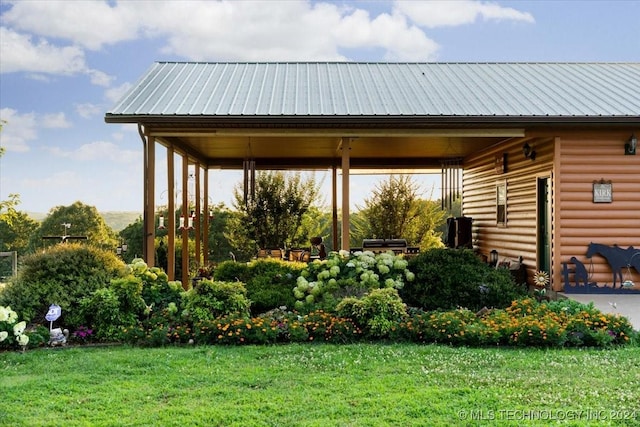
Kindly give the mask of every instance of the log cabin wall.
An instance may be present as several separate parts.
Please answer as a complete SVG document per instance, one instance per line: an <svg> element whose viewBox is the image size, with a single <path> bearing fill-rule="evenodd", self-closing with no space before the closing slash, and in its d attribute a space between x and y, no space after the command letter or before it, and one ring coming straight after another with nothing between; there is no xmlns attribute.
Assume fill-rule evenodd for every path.
<svg viewBox="0 0 640 427"><path fill-rule="evenodd" d="M474 249L487 257L493 248L499 251L500 260L523 258L527 268L529 282L539 265L537 240L538 224L537 186L539 178L549 177L551 185L551 283L554 290L563 290L562 264L574 256L588 267L591 282L611 285L613 274L606 260L598 255L586 259L587 248L590 242L628 247L640 248L640 154L624 156L624 144L632 132L601 133L593 132L547 135L511 140L464 159L462 213L473 218ZM593 183L600 180L611 181L613 192L611 203L593 203ZM497 210L496 190L498 183L506 183L506 225L499 225L496 220ZM522 147L526 141L536 152L536 160L524 158ZM506 170L503 174L496 171L496 158L500 158L506 152ZM640 284L640 274L631 268L631 280Z"/></svg>
<svg viewBox="0 0 640 427"><path fill-rule="evenodd" d="M492 249L498 250L500 262L505 259L516 260L521 256L527 268L527 275L529 283L538 265L537 252L537 180L543 177L553 178L554 139L549 137L510 140L477 154L464 159L462 212L473 219L474 248L480 253L488 257ZM497 223L497 186L501 183L506 183L506 221L504 225ZM536 153L535 161L524 157L523 146L526 142ZM502 174L497 170L496 159L502 158L506 153L506 169Z"/></svg>
<svg viewBox="0 0 640 427"><path fill-rule="evenodd" d="M557 152L555 179L558 232L556 236L557 250L555 254L556 264L569 261L572 256L583 262L591 274L590 281L601 285L613 283L613 274L605 258L595 254L591 259L585 258L589 242L600 243L610 246L615 245L625 248L632 246L640 249L640 153L633 155L624 155L624 144L629 139L631 132L620 133L571 135L560 137ZM593 203L593 182L601 180L610 181L612 186L612 203ZM557 284L562 284L561 268L554 270L554 279ZM640 283L640 275L632 268L629 273L635 284ZM628 274L625 268L623 274Z"/></svg>

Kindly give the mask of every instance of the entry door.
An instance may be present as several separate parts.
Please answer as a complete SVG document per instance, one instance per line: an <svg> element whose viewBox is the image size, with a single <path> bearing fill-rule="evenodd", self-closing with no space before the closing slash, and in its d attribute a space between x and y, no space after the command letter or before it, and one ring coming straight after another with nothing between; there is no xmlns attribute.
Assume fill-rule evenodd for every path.
<svg viewBox="0 0 640 427"><path fill-rule="evenodd" d="M538 269L551 275L551 198L550 177L543 177L537 179L537 216L538 220L537 227L537 257Z"/></svg>

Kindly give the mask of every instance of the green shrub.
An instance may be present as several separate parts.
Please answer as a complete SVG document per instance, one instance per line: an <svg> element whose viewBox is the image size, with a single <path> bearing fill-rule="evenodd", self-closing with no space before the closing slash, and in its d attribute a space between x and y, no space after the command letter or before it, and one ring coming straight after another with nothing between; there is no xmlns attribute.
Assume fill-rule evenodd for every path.
<svg viewBox="0 0 640 427"><path fill-rule="evenodd" d="M45 322L45 316L51 303L61 306L62 314L57 323L68 328L73 328L79 325L76 313L82 298L90 296L96 289L107 287L111 279L123 276L124 264L116 255L108 251L85 245L67 243L57 245L47 250L26 256L22 260L17 278L6 286L0 295L0 305L8 305L18 312L25 320L37 323Z"/></svg>
<svg viewBox="0 0 640 427"><path fill-rule="evenodd" d="M168 276L161 268L157 267L149 268L145 262L138 258L133 260L131 264L127 265L127 271L141 281L142 287L140 295L144 301L145 305L151 310L160 311L168 307L171 302L179 306L181 300L181 294L184 290L180 282L176 281L168 282Z"/></svg>
<svg viewBox="0 0 640 427"><path fill-rule="evenodd" d="M228 260L220 263L214 270L213 275L214 280L230 282L239 281L245 283L248 281L251 276L249 273L249 268L247 263L237 262Z"/></svg>
<svg viewBox="0 0 640 427"><path fill-rule="evenodd" d="M27 331L29 338L28 348L34 348L43 347L47 345L49 341L50 337L50 333L49 328L42 325L36 325Z"/></svg>
<svg viewBox="0 0 640 427"><path fill-rule="evenodd" d="M478 310L483 307L506 307L514 300L525 295L525 290L521 287L516 285L507 269L495 269L482 262L471 250L461 249L432 249L417 256L409 261L408 269L415 274L415 280L399 291L402 298L408 305L422 308L426 310L451 309L458 307L463 307L473 310Z"/></svg>
<svg viewBox="0 0 640 427"><path fill-rule="evenodd" d="M95 291L88 297L83 298L80 303L79 312L81 321L92 326L96 339L110 341L118 339L121 328L135 325L135 319L121 312L120 307L120 303L117 292L111 288L102 288Z"/></svg>
<svg viewBox="0 0 640 427"><path fill-rule="evenodd" d="M369 336L378 338L385 337L402 321L407 314L405 305L402 301L396 289L392 288L384 288L382 289L375 289L366 295L360 298L351 297L345 298L337 305L336 310L339 316L348 317L354 319L359 326L363 328L367 332Z"/></svg>
<svg viewBox="0 0 640 427"><path fill-rule="evenodd" d="M289 262L273 259L260 259L247 263L241 263L230 261L226 261L220 264L214 272L214 279L220 281L240 281L244 283L247 291L247 297L251 302L251 312L254 316L282 306L292 308L296 302L293 293L293 289L296 285L296 279L302 270L307 267L307 263Z"/></svg>
<svg viewBox="0 0 640 427"><path fill-rule="evenodd" d="M297 279L297 285L294 289L294 295L297 299L296 306L297 310L308 311L317 309L334 310L339 301L346 297L361 297L373 289L388 288L400 289L404 286L405 282L413 280L414 274L407 269L407 261L391 252L376 254L368 251L351 254L345 251L338 252L331 252L326 260L311 262Z"/></svg>
<svg viewBox="0 0 640 427"><path fill-rule="evenodd" d="M214 319L220 316L235 313L241 316L249 316L249 311L250 303L246 295L246 287L240 282L229 282L215 281L204 279L199 282L193 289L183 293L183 316L187 319L195 323Z"/></svg>

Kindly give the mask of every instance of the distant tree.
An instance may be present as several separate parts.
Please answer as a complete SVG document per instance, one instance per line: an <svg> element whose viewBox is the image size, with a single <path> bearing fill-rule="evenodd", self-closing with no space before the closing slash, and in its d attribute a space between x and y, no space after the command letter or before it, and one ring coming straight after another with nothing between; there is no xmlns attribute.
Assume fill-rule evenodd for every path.
<svg viewBox="0 0 640 427"><path fill-rule="evenodd" d="M95 207L86 205L78 201L68 206L59 206L52 209L44 220L36 233L32 236L31 243L33 247L47 247L61 242L58 240L43 240L43 236L60 236L64 235L83 236L87 237L86 242L94 246L107 250L115 250L118 244L117 236L113 230L107 226L104 220ZM71 224L68 228L63 224Z"/></svg>
<svg viewBox="0 0 640 427"><path fill-rule="evenodd" d="M332 247L333 234L332 233L332 222L331 213L326 211L322 211L318 206L310 206L309 210L303 215L301 225L295 238L294 241L300 243L304 247L310 246L310 238L318 236L322 238L327 251L336 249Z"/></svg>
<svg viewBox="0 0 640 427"><path fill-rule="evenodd" d="M15 209L18 200L17 195L10 195L10 203L5 205L6 209L0 212L0 252L15 251L21 256L29 252L29 242L32 234L36 232L40 226L38 222L29 217L26 213Z"/></svg>
<svg viewBox="0 0 640 427"><path fill-rule="evenodd" d="M3 128L6 123L6 121L4 120L0 120L0 132L1 132ZM0 157L2 157L3 156L5 152L5 148L0 146Z"/></svg>
<svg viewBox="0 0 640 427"><path fill-rule="evenodd" d="M356 248L361 247L363 239L373 238L374 234L371 229L371 225L366 214L366 210L359 210L350 214L350 248Z"/></svg>
<svg viewBox="0 0 640 427"><path fill-rule="evenodd" d="M407 231L413 221L419 214L416 203L418 199L418 187L409 175L398 176L390 175L388 180L380 183L373 189L373 196L369 199L365 199L365 204L363 212L368 221L372 237L385 239L406 237Z"/></svg>
<svg viewBox="0 0 640 427"><path fill-rule="evenodd" d="M213 262L219 262L229 260L233 251L233 248L225 234L225 232L228 228L228 222L233 213L225 206L224 202L214 206L211 211L212 216L209 220L209 232L207 233L209 252L209 259Z"/></svg>
<svg viewBox="0 0 640 427"><path fill-rule="evenodd" d="M307 245L309 236L301 236L300 232L303 216L317 199L319 192L319 187L313 175L304 180L299 172L286 174L280 171L266 171L257 173L254 195L248 195L246 202L240 183L234 189L234 198L233 205L237 212L229 217L229 226L226 235L233 247L245 257L253 253L259 248L283 248L286 243L295 246Z"/></svg>
<svg viewBox="0 0 640 427"><path fill-rule="evenodd" d="M142 257L142 248L144 236L144 228L142 218L138 217L134 222L128 225L118 233L119 237L127 246L127 251L122 254L122 257L125 262L130 263L135 257Z"/></svg>
<svg viewBox="0 0 640 427"><path fill-rule="evenodd" d="M410 175L395 176L391 175L388 180L381 183L373 190L373 196L369 199L365 199L365 205L361 212L362 217L356 216L353 221L357 233L364 236L368 233L367 237L388 239L393 238L405 238L409 245L419 246L423 249L442 246L440 234L437 230L445 220L445 214L437 202L420 199L417 194L419 189Z"/></svg>

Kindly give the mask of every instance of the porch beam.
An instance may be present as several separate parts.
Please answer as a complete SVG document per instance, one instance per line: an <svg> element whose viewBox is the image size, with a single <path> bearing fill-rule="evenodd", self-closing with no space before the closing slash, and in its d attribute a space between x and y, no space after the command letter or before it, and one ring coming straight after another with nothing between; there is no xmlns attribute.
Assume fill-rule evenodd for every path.
<svg viewBox="0 0 640 427"><path fill-rule="evenodd" d="M353 138L372 137L525 137L525 130L521 128L479 128L459 129L455 128L447 129L395 129L391 128L373 129L331 129L323 128L319 129L285 128L246 128L242 129L234 128L215 128L192 130L187 130L180 128L151 129L148 135L159 137L337 137Z"/></svg>

